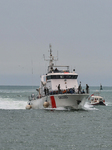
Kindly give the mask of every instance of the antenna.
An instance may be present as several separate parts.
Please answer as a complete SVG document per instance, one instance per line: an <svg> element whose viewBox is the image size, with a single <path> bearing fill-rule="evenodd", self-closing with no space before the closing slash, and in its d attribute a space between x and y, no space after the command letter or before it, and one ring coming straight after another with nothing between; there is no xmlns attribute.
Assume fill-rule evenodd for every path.
<svg viewBox="0 0 112 150"><path fill-rule="evenodd" d="M52 47L50 43L49 45L50 51L50 55L51 57L52 53L51 47Z"/></svg>
<svg viewBox="0 0 112 150"><path fill-rule="evenodd" d="M50 55L48 59L46 59L44 53L43 56L45 61L49 61L48 71L50 71L50 69L52 69L54 65L53 61L57 61L58 59L58 52L56 58L54 58L53 54L52 56L52 51L51 46L52 48L51 44L49 44L50 54Z"/></svg>
<svg viewBox="0 0 112 150"><path fill-rule="evenodd" d="M51 44L49 44L50 52L50 59L46 59L45 56L45 54L43 54L44 60L47 61L57 61L58 59L58 50L57 52L56 60L53 55L52 57L52 51L51 46L52 48Z"/></svg>

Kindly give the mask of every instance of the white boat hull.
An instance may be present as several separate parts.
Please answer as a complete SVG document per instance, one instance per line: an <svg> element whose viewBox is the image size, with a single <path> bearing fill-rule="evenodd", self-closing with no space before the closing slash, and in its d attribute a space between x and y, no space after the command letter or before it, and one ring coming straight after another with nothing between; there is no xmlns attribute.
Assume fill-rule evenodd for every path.
<svg viewBox="0 0 112 150"><path fill-rule="evenodd" d="M76 110L84 107L86 101L89 95L87 94L58 94L56 95L51 95L43 97L39 99L33 100L30 102L29 102L31 106L31 108L36 109L46 109L43 106L43 105L45 101L49 102L50 106L49 104L49 108L55 108L62 107L67 108L76 109Z"/></svg>
<svg viewBox="0 0 112 150"><path fill-rule="evenodd" d="M101 101L102 102L92 102L89 104L94 105L105 105L105 103Z"/></svg>

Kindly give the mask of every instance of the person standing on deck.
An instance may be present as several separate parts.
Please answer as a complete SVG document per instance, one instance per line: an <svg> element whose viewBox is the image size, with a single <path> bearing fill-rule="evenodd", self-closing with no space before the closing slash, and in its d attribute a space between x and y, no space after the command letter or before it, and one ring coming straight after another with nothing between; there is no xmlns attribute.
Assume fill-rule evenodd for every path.
<svg viewBox="0 0 112 150"><path fill-rule="evenodd" d="M81 89L82 89L81 85L81 81L78 88L78 94L81 93Z"/></svg>
<svg viewBox="0 0 112 150"><path fill-rule="evenodd" d="M58 93L60 93L60 83L58 86Z"/></svg>
<svg viewBox="0 0 112 150"><path fill-rule="evenodd" d="M86 86L86 93L89 93L89 87L87 83Z"/></svg>

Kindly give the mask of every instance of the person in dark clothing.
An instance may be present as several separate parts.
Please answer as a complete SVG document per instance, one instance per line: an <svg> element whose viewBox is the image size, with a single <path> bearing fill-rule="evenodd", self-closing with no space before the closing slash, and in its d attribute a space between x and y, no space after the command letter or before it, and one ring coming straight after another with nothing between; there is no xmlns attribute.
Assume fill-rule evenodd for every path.
<svg viewBox="0 0 112 150"><path fill-rule="evenodd" d="M81 93L81 89L82 89L81 85L81 81L78 87L78 94Z"/></svg>
<svg viewBox="0 0 112 150"><path fill-rule="evenodd" d="M58 93L60 93L60 83L58 86Z"/></svg>
<svg viewBox="0 0 112 150"><path fill-rule="evenodd" d="M83 95L85 92L83 88L82 93Z"/></svg>
<svg viewBox="0 0 112 150"><path fill-rule="evenodd" d="M46 87L44 87L44 92L46 96Z"/></svg>
<svg viewBox="0 0 112 150"><path fill-rule="evenodd" d="M89 93L89 87L87 83L86 86L86 93Z"/></svg>

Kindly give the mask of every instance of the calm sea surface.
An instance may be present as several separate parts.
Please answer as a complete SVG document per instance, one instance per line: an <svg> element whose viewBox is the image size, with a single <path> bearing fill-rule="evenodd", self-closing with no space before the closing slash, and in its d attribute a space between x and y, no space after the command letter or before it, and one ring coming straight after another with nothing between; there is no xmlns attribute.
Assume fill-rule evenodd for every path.
<svg viewBox="0 0 112 150"><path fill-rule="evenodd" d="M36 87L18 86L0 86L0 150L73 150L112 150L112 87L104 87L100 94L100 95L104 97L106 102L106 106L100 106L90 107L87 102L85 105L85 110L73 111L63 110L63 109L53 111L47 110L26 110L25 107L27 103L28 99L32 92L36 94ZM90 94L94 93L97 90L99 90L99 87L90 87Z"/></svg>

